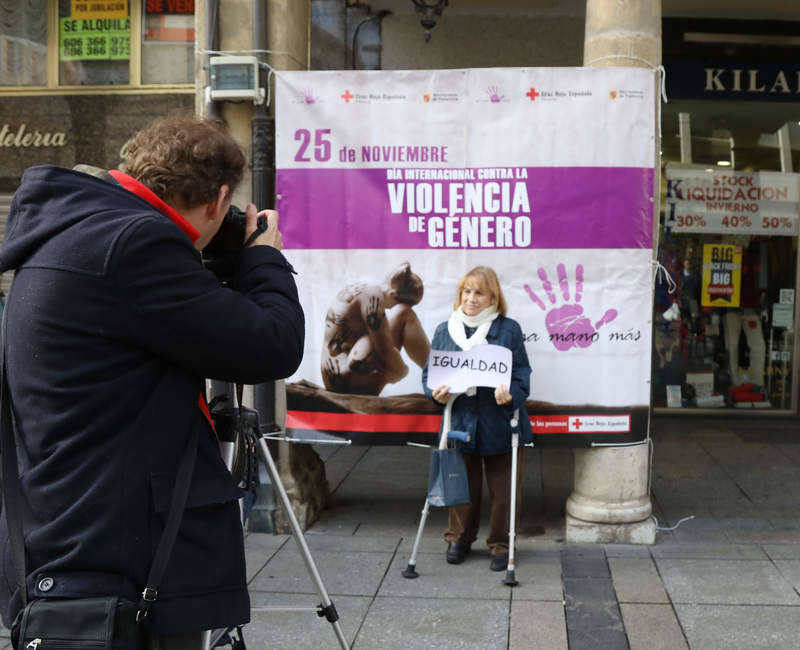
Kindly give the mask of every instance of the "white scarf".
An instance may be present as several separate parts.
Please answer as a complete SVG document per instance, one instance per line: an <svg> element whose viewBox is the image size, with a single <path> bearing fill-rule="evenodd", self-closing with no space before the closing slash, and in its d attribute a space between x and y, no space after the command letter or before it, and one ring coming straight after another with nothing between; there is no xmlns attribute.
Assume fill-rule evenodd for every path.
<svg viewBox="0 0 800 650"><path fill-rule="evenodd" d="M453 341L463 350L469 350L475 345L487 343L487 336L492 323L499 315L493 304L473 317L464 313L461 306L452 313L448 321L448 332ZM468 339L464 327L476 328L474 333Z"/></svg>

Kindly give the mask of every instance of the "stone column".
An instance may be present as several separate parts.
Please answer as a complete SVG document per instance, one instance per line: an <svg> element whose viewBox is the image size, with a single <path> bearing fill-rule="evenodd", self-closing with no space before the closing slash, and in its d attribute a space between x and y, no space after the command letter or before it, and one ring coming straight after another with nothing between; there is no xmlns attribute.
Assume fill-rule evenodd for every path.
<svg viewBox="0 0 800 650"><path fill-rule="evenodd" d="M575 450L574 491L567 500L566 537L568 542L653 544L655 540L655 522L651 519L652 507L649 494L649 444L628 447L580 449ZM587 0L584 52L584 65L601 66L632 66L651 67L643 59L654 66L661 65L661 0ZM659 196L659 167L657 163L654 195ZM660 143L656 142L653 159L657 162ZM660 95L656 92L656 102L660 101Z"/></svg>

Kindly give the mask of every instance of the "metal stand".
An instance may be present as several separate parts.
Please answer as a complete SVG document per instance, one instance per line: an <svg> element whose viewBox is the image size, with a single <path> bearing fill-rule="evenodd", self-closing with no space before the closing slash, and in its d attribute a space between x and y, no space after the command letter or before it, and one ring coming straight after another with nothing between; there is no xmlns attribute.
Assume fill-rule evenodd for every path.
<svg viewBox="0 0 800 650"><path fill-rule="evenodd" d="M260 458L264 464L289 522L292 534L307 568L310 577L315 586L322 603L314 607L252 607L252 612L301 611L315 612L317 616L326 618L331 624L340 646L343 650L351 650L339 623L339 615L325 588L292 507L287 493L280 479L278 470L267 445L268 435L259 434L257 447ZM250 409L237 409L242 414L238 421L251 427L255 418L255 429L260 432L257 422L258 413ZM212 631L206 648L210 649L225 635L232 631L232 628L227 630L218 630Z"/></svg>
<svg viewBox="0 0 800 650"><path fill-rule="evenodd" d="M262 436L259 440L259 450L266 467L289 521L293 536L303 558L310 577L316 588L322 602L315 608L256 607L251 611L313 611L320 617L324 617L332 624L333 629L341 648L349 650L349 645L338 621L339 617L336 609L328 595L293 510L288 496L279 476L277 468L270 453L265 439Z"/></svg>

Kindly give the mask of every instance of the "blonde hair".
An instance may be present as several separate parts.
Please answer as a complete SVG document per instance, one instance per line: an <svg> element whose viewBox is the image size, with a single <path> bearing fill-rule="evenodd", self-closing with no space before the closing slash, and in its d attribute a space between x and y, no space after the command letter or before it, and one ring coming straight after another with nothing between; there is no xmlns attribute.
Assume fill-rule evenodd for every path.
<svg viewBox="0 0 800 650"><path fill-rule="evenodd" d="M492 268L483 266L477 266L466 273L459 282L456 298L453 307L454 311L460 307L461 303L461 296L465 286L470 279L475 280L479 286L481 290L489 294L492 303L496 308L498 313L505 317L507 313L507 304L497 276L495 272Z"/></svg>

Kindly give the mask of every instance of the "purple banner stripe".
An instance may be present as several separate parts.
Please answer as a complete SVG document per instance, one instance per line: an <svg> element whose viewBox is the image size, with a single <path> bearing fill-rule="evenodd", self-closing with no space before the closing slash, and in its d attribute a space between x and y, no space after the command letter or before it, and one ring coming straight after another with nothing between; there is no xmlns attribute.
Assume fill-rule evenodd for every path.
<svg viewBox="0 0 800 650"><path fill-rule="evenodd" d="M600 168L596 167L510 168L513 178L481 179L497 168L465 170L474 177L455 180L391 179L387 169L279 169L276 176L281 228L286 249L413 249L446 248L614 249L652 248L653 170L648 168ZM417 170L397 170L400 175Z"/></svg>

